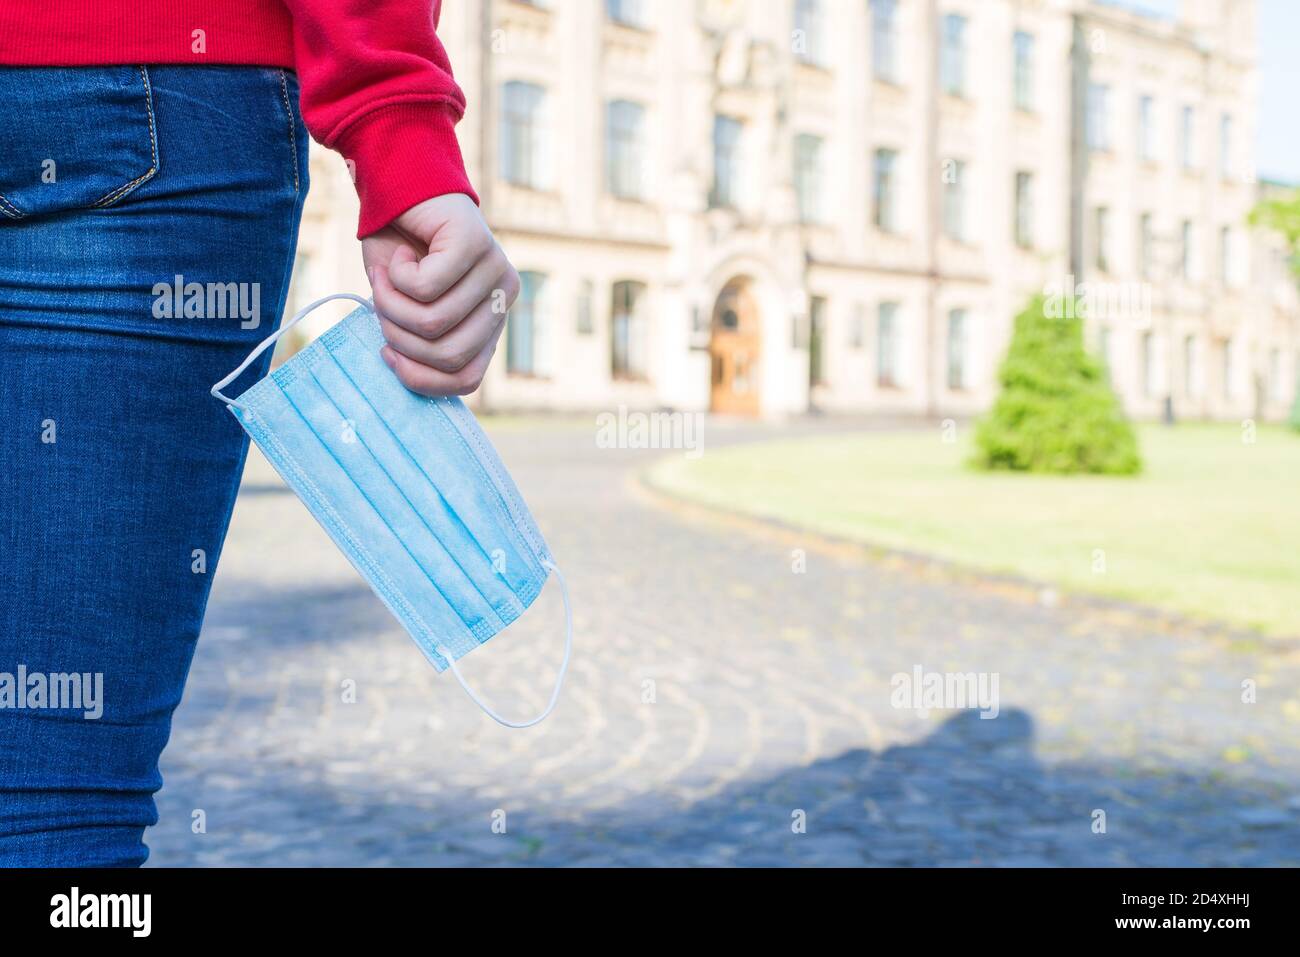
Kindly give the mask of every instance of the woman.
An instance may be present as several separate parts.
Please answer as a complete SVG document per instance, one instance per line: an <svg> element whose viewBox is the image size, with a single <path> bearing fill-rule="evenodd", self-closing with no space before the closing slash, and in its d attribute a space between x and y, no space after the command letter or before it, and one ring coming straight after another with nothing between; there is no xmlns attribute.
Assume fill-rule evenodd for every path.
<svg viewBox="0 0 1300 957"><path fill-rule="evenodd" d="M11 866L138 865L147 857L142 831L157 820L158 761L186 678L248 447L237 422L207 391L281 320L307 185L307 132L348 159L361 200L359 235L386 341L383 358L407 387L427 395L466 394L478 387L519 282L480 215L453 133L465 105L436 32L434 0L54 0L43 4L0 4L0 423L0 863ZM267 356L235 386L243 388L266 372Z"/></svg>

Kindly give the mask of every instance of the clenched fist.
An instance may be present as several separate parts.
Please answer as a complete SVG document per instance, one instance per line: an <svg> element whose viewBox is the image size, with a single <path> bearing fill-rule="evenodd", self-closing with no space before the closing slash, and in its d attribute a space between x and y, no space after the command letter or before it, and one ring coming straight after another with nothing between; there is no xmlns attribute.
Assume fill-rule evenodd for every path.
<svg viewBox="0 0 1300 957"><path fill-rule="evenodd" d="M380 353L399 379L409 390L431 397L466 395L478 389L504 329L506 314L519 292L520 280L473 201L462 193L431 198L407 211L382 230L363 240L363 258L373 291L375 306L387 344Z"/></svg>

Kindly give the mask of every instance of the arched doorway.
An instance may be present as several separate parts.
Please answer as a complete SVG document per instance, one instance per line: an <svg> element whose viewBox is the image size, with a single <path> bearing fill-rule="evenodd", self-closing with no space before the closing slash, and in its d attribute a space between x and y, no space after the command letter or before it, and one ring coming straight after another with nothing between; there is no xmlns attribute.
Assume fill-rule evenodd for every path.
<svg viewBox="0 0 1300 957"><path fill-rule="evenodd" d="M760 410L761 318L748 279L738 278L728 283L719 296L713 311L710 345L711 369L711 411L724 414L756 416Z"/></svg>

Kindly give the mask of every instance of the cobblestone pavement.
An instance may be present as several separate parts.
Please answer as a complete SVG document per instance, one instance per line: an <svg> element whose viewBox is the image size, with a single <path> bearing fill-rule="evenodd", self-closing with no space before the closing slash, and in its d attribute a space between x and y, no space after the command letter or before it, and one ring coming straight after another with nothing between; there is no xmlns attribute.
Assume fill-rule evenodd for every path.
<svg viewBox="0 0 1300 957"><path fill-rule="evenodd" d="M569 579L576 611L576 652L563 702L550 721L531 731L509 732L482 716L450 678L437 675L261 458L253 454L183 703L164 759L159 824L147 836L157 865L1300 865L1300 650L1098 603L1034 600L1015 588L666 505L641 490L634 476L658 454L596 449L592 429L549 427L494 436ZM552 584L526 619L465 661L466 674L503 710L522 715L544 703L561 647L559 598ZM1001 711L991 721L972 711L919 711L891 706L891 675L925 671L997 673ZM778 434L715 427L711 445ZM795 548L807 549L806 572L793 571ZM1257 703L1242 703L1245 680L1256 682ZM345 703L345 682L355 682L356 703Z"/></svg>

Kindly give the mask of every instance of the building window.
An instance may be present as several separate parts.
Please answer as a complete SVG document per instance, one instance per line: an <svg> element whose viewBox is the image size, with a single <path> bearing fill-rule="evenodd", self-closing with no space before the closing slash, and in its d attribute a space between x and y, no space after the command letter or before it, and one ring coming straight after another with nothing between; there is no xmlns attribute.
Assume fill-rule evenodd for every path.
<svg viewBox="0 0 1300 957"><path fill-rule="evenodd" d="M1137 142L1139 158L1145 162L1153 162L1155 157L1154 98L1145 94L1139 99Z"/></svg>
<svg viewBox="0 0 1300 957"><path fill-rule="evenodd" d="M541 337L541 318L540 303L546 280L543 274L525 271L520 274L520 294L510 310L506 328L507 350L507 372L512 375L532 376L538 373L538 344Z"/></svg>
<svg viewBox="0 0 1300 957"><path fill-rule="evenodd" d="M593 314L594 292L593 283L587 279L580 282L576 304L576 330L579 335L590 335L594 333L594 321Z"/></svg>
<svg viewBox="0 0 1300 957"><path fill-rule="evenodd" d="M822 297L815 297L811 300L809 318L809 353L810 385L815 386L825 385L824 351L827 310L827 300Z"/></svg>
<svg viewBox="0 0 1300 957"><path fill-rule="evenodd" d="M545 132L544 121L545 91L542 87L529 83L513 81L504 85L501 139L501 169L503 178L509 183L532 188L545 188Z"/></svg>
<svg viewBox="0 0 1300 957"><path fill-rule="evenodd" d="M897 0L871 0L873 73L876 79L892 83L898 83L898 41Z"/></svg>
<svg viewBox="0 0 1300 957"><path fill-rule="evenodd" d="M609 192L618 198L638 200L643 197L642 169L645 152L643 133L645 109L639 104L621 100L608 103L606 136L607 180Z"/></svg>
<svg viewBox="0 0 1300 957"><path fill-rule="evenodd" d="M1109 272L1110 220L1108 207L1097 207L1094 212L1094 231L1095 255L1094 262L1097 269L1103 272Z"/></svg>
<svg viewBox="0 0 1300 957"><path fill-rule="evenodd" d="M710 206L725 208L738 206L740 194L742 122L732 117L717 115L714 121L713 139L714 161L714 175Z"/></svg>
<svg viewBox="0 0 1300 957"><path fill-rule="evenodd" d="M866 343L866 307L861 304L855 304L853 312L849 332L849 347L854 350L862 350Z"/></svg>
<svg viewBox="0 0 1300 957"><path fill-rule="evenodd" d="M1220 119L1220 138L1219 147L1220 151L1219 160L1220 173L1223 179L1230 179L1233 174L1233 118L1227 114L1223 114Z"/></svg>
<svg viewBox="0 0 1300 957"><path fill-rule="evenodd" d="M1184 393L1187 398L1195 398L1199 392L1199 378L1200 374L1197 360L1198 354L1196 338L1192 335L1187 335L1183 341Z"/></svg>
<svg viewBox="0 0 1300 957"><path fill-rule="evenodd" d="M1237 393L1235 377L1235 344L1233 339L1226 339L1223 343L1221 355L1222 361L1222 382L1224 399L1232 399Z"/></svg>
<svg viewBox="0 0 1300 957"><path fill-rule="evenodd" d="M898 386L899 344L899 331L897 327L898 303L887 302L879 304L877 320L877 382L879 386L890 388Z"/></svg>
<svg viewBox="0 0 1300 957"><path fill-rule="evenodd" d="M1155 352L1153 334L1149 331L1143 333L1141 337L1141 351L1142 387L1143 395L1147 397L1153 396L1155 392L1155 371L1154 367L1155 359Z"/></svg>
<svg viewBox="0 0 1300 957"><path fill-rule="evenodd" d="M645 285L637 282L623 281L614 284L612 292L611 325L611 370L614 378L624 380L644 380L648 378L648 331L644 313Z"/></svg>
<svg viewBox="0 0 1300 957"><path fill-rule="evenodd" d="M1034 61L1035 39L1032 34L1018 30L1014 35L1013 44L1013 86L1015 107L1019 110L1028 112L1033 110Z"/></svg>
<svg viewBox="0 0 1300 957"><path fill-rule="evenodd" d="M1219 264L1218 277L1221 283L1228 284L1230 280L1231 260L1231 232L1230 227L1225 226L1220 228L1219 237Z"/></svg>
<svg viewBox="0 0 1300 957"><path fill-rule="evenodd" d="M800 61L813 65L820 65L825 62L824 49L824 9L821 0L795 0L795 21L794 52Z"/></svg>
<svg viewBox="0 0 1300 957"><path fill-rule="evenodd" d="M822 217L822 182L821 164L822 140L815 136L803 134L796 136L794 182L801 221L812 223L820 222Z"/></svg>
<svg viewBox="0 0 1300 957"><path fill-rule="evenodd" d="M1194 165L1195 147L1195 110L1193 106L1184 105L1181 112L1179 146L1181 167L1186 170L1192 169Z"/></svg>
<svg viewBox="0 0 1300 957"><path fill-rule="evenodd" d="M1180 275L1182 279L1189 281L1192 277L1194 260L1193 256L1194 228L1192 222L1185 219L1181 224L1180 233Z"/></svg>
<svg viewBox="0 0 1300 957"><path fill-rule="evenodd" d="M949 312L947 342L947 384L949 389L955 391L965 390L968 384L967 356L968 342L968 317L965 309L955 309Z"/></svg>
<svg viewBox="0 0 1300 957"><path fill-rule="evenodd" d="M1139 259L1139 272L1143 279L1151 279L1154 271L1154 238L1152 213L1143 213L1139 219L1138 233Z"/></svg>
<svg viewBox="0 0 1300 957"><path fill-rule="evenodd" d="M944 180L942 215L944 233L950 239L960 242L965 240L966 185L967 173L966 162L951 160L946 165Z"/></svg>
<svg viewBox="0 0 1300 957"><path fill-rule="evenodd" d="M645 23L645 10L643 0L605 0L606 17L612 22L627 26L642 28Z"/></svg>
<svg viewBox="0 0 1300 957"><path fill-rule="evenodd" d="M1086 142L1089 149L1096 152L1108 151L1110 147L1109 108L1110 90L1105 84L1090 83L1087 92L1086 119Z"/></svg>
<svg viewBox="0 0 1300 957"><path fill-rule="evenodd" d="M877 149L874 154L873 207L873 221L876 227L884 232L897 232L896 172L897 162L897 151L890 149Z"/></svg>
<svg viewBox="0 0 1300 957"><path fill-rule="evenodd" d="M940 54L940 85L944 93L954 96L964 96L966 88L966 57L965 40L967 21L965 17L957 14L948 14L943 17Z"/></svg>
<svg viewBox="0 0 1300 957"><path fill-rule="evenodd" d="M1034 215L1033 188L1034 180L1032 172L1016 172L1015 187L1014 228L1016 245L1026 249L1032 248L1034 242L1033 229Z"/></svg>

